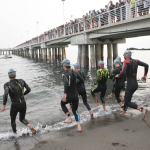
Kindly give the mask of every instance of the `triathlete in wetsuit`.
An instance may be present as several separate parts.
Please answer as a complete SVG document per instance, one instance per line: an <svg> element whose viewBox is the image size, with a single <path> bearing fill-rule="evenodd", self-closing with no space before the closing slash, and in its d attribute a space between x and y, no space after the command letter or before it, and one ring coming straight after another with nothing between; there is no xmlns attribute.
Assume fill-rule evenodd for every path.
<svg viewBox="0 0 150 150"><path fill-rule="evenodd" d="M114 82L112 91L110 95L108 95L108 97L112 97L114 95L115 91L116 82L115 77L111 78L113 79L113 83ZM123 66L123 62L121 62L121 57L117 57L116 60L119 60L119 65L122 66ZM120 97L124 100L124 98L120 93ZM114 70L115 70L115 69L114 68Z"/></svg>
<svg viewBox="0 0 150 150"><path fill-rule="evenodd" d="M146 83L146 78L148 71L148 66L149 68L148 64L145 63L138 60L135 60L131 58L131 52L132 51L128 50L126 52L125 50L124 56L125 60L123 64L123 68L121 72L119 72L121 73L115 76L118 77L119 77L125 74L126 74L127 80L127 87L125 91L125 99L124 110L122 114L123 115L125 115L125 113L127 109L127 107L131 107L131 108L140 110L143 114L143 119L144 119L146 114L148 110L132 102L131 103L132 96L137 89L138 89L137 76L137 72L138 66L142 66L145 67L145 71L144 75L141 80L145 81Z"/></svg>
<svg viewBox="0 0 150 150"><path fill-rule="evenodd" d="M62 62L64 70L65 70L64 74L62 74L64 83L64 93L63 97L61 101L61 105L62 109L68 118L65 122L67 123L71 123L72 121L71 117L70 116L69 112L66 106L66 104L70 103L72 106L72 111L75 117L75 119L77 123L78 130L79 132L81 131L80 118L77 114L78 104L79 103L78 94L76 83L76 78L77 78L83 82L84 81L82 77L77 73L74 71L69 68L71 68L70 65L70 61L68 59L64 59Z"/></svg>
<svg viewBox="0 0 150 150"><path fill-rule="evenodd" d="M91 116L91 119L93 119L93 114L91 109L87 101L87 96L84 82L79 80L78 78L77 80L77 89L80 96L81 94L83 101L84 105L85 105L89 112ZM78 63L74 64L75 71L81 76L82 76L82 77L85 81L85 76L83 71L80 69L80 65L81 64Z"/></svg>
<svg viewBox="0 0 150 150"><path fill-rule="evenodd" d="M3 111L5 110L5 106L7 102L8 94L9 94L12 103L11 106L10 115L11 119L11 123L12 129L15 134L17 133L16 126L16 117L18 112L20 113L20 117L19 119L24 125L28 126L30 130L31 130L33 134L36 134L36 130L29 124L28 120L25 119L26 111L26 104L24 96L30 92L31 90L29 86L28 86L24 80L20 79L16 79L16 71L15 71L12 69L11 68L8 72L8 74L10 81L4 84L4 91L3 102L3 106L1 110ZM24 86L26 89L25 93L24 91Z"/></svg>
<svg viewBox="0 0 150 150"><path fill-rule="evenodd" d="M115 96L118 102L121 107L123 106L121 100L119 96L121 91L122 90L123 90L125 85L124 82L124 76L122 76L117 78L116 77L115 87L115 91L114 89ZM120 66L120 64L119 60L115 59L114 62L115 68L112 73L113 78L114 77L121 72L122 68L122 66Z"/></svg>
<svg viewBox="0 0 150 150"><path fill-rule="evenodd" d="M99 106L98 100L97 99L95 95L95 93L101 92L100 96L101 102L102 100L103 109L106 110L105 106L105 102L104 98L106 91L107 87L106 82L108 78L108 76L110 76L109 72L108 70L104 68L104 63L103 61L99 61L98 66L99 64L100 69L98 70L97 71L97 79L95 83L93 83L93 86L97 84L98 82L98 84L97 88L94 88L91 92L92 95L94 100L95 100L96 104L95 103L95 107L98 106Z"/></svg>

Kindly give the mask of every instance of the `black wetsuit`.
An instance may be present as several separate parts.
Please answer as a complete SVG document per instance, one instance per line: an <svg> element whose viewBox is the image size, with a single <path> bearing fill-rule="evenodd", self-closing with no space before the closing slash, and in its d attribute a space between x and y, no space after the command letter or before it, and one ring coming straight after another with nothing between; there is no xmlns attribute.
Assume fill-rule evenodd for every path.
<svg viewBox="0 0 150 150"><path fill-rule="evenodd" d="M62 74L64 83L64 93L68 94L67 95L66 100L66 102L63 102L61 99L61 105L62 109L66 115L67 112L69 112L66 106L66 104L71 103L72 107L72 111L75 117L75 120L78 121L79 121L79 120L78 116L76 112L78 108L79 99L78 98L78 94L76 82L76 78L77 78L83 82L84 81L82 77L77 73L72 70L66 70L64 74Z"/></svg>
<svg viewBox="0 0 150 150"><path fill-rule="evenodd" d="M117 98L118 103L122 102L121 101L120 96L119 97L121 90L123 90L125 85L124 80L124 76L122 76L117 78L116 77L115 87L115 91L114 89L116 100ZM113 76L114 76L120 73L122 69L122 66L120 66L116 67L113 71Z"/></svg>
<svg viewBox="0 0 150 150"><path fill-rule="evenodd" d="M114 83L113 86L112 93L116 92L115 91L116 83L115 77L112 78ZM123 62L121 62L118 64L122 67L123 66ZM115 70L114 68L113 72ZM125 82L125 79L124 80ZM125 88L124 87L124 89L125 89Z"/></svg>
<svg viewBox="0 0 150 150"><path fill-rule="evenodd" d="M17 130L16 129L16 124L15 122L18 111L20 116L19 119L21 120L19 121L26 125L30 123L25 119L26 111L26 103L24 98L24 94L25 95L29 93L31 89L30 88L26 83L24 80L20 79L13 79L15 80L11 80L11 81L4 84L4 92L3 101L3 105L6 105L8 96L8 93L11 99L12 104L11 105L10 115L11 117L11 124L14 134ZM24 86L26 89L25 93L24 91Z"/></svg>
<svg viewBox="0 0 150 150"><path fill-rule="evenodd" d="M81 94L83 101L84 105L86 106L88 110L92 110L91 109L87 101L87 96L85 87L84 82L83 82L78 79L77 80L77 89L80 96ZM77 74L80 74L85 81L85 76L83 72L81 70L77 72L79 73Z"/></svg>
<svg viewBox="0 0 150 150"><path fill-rule="evenodd" d="M109 71L106 69L105 68L97 70L97 79L95 83L93 84L97 84L98 82L98 84L97 88L92 89L91 93L93 98L95 97L95 93L102 92L100 94L100 98L102 102L102 104L105 103L104 97L106 92L107 88L106 82L108 78L109 75L110 77Z"/></svg>
<svg viewBox="0 0 150 150"><path fill-rule="evenodd" d="M125 91L125 99L124 110L126 111L128 106L129 107L130 107L134 109L137 109L138 105L134 103L131 102L131 99L133 94L138 88L137 78L137 74L138 64L139 66L143 66L145 67L145 71L144 76L146 76L148 72L148 66L149 68L148 64L145 63L138 60L130 59L128 59L124 61L122 70L119 75L119 76L123 76L121 75L126 74L127 80L127 87Z"/></svg>

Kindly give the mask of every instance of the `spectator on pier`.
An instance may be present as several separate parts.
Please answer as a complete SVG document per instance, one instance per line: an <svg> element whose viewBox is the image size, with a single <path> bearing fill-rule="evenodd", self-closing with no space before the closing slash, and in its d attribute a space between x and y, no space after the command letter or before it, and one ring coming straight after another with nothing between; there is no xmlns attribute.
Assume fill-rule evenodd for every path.
<svg viewBox="0 0 150 150"><path fill-rule="evenodd" d="M109 7L111 19L111 23L114 23L115 21L115 10L114 12L115 6L112 1L109 2L110 6Z"/></svg>
<svg viewBox="0 0 150 150"><path fill-rule="evenodd" d="M143 15L147 15L149 12L149 8L147 0L143 0L143 2L144 10Z"/></svg>
<svg viewBox="0 0 150 150"><path fill-rule="evenodd" d="M120 20L120 7L118 2L116 2L116 18L117 18L116 22L119 22Z"/></svg>
<svg viewBox="0 0 150 150"><path fill-rule="evenodd" d="M136 0L130 0L128 1L132 4L130 4L131 14L131 18L134 18L135 14L135 4Z"/></svg>
<svg viewBox="0 0 150 150"><path fill-rule="evenodd" d="M125 20L126 18L126 7L124 5L126 4L121 0L119 0L119 5L121 8L121 12L123 13L119 15L122 15L122 20Z"/></svg>

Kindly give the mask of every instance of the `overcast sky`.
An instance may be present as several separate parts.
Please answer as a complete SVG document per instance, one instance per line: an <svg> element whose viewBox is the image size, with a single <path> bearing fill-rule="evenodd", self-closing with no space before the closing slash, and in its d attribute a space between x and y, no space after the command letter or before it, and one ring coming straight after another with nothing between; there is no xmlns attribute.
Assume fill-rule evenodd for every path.
<svg viewBox="0 0 150 150"><path fill-rule="evenodd" d="M37 36L37 22L39 22L38 25L38 33L40 34L49 29L51 29L62 24L63 24L63 4L61 0L0 0L0 42L0 48L14 47L15 46L19 44L36 36ZM90 10L94 10L92 9L98 10L108 4L109 0L66 0L65 3L65 21L67 22L71 19L71 15L73 15L73 19L76 18L83 17L81 16L85 14ZM130 40L131 41L129 42L138 47L150 47L149 44L149 40L146 36L141 38L134 38ZM113 0L114 4L118 0ZM137 43L136 39L140 39ZM145 41L144 43L142 42Z"/></svg>

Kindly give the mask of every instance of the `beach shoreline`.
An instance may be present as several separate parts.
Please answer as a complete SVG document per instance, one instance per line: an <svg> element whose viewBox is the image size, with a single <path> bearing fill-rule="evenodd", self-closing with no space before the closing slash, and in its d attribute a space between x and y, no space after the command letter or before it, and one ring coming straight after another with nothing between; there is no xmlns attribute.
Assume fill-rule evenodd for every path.
<svg viewBox="0 0 150 150"><path fill-rule="evenodd" d="M112 114L101 117L96 118L86 123L82 123L82 128L83 132L79 133L76 130L76 126L69 128L63 129L58 132L49 133L49 139L44 140L44 136L39 138L38 141L39 141L32 150L50 150L48 149L55 150L111 150L127 150L125 149L132 150L138 150L136 149L149 150L150 148L150 142L149 144L150 138L150 112L147 113L145 120L142 120L142 113L137 115L133 111L129 111L126 116L127 117L123 117L116 112L113 112Z"/></svg>

